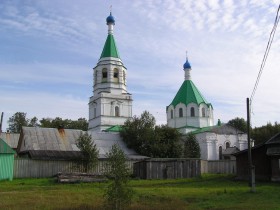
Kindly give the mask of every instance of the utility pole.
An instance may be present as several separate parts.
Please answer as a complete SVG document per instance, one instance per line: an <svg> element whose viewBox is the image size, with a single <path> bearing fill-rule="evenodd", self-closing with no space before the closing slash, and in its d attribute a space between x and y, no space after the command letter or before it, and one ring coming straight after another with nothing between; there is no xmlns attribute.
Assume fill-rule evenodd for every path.
<svg viewBox="0 0 280 210"><path fill-rule="evenodd" d="M1 115L0 126L0 135L2 132L3 118L4 113L3 111Z"/></svg>
<svg viewBox="0 0 280 210"><path fill-rule="evenodd" d="M247 128L248 146L248 169L249 181L249 185L251 188L251 192L255 192L255 168L252 164L251 144L250 126L250 102L248 97L246 101L247 103Z"/></svg>

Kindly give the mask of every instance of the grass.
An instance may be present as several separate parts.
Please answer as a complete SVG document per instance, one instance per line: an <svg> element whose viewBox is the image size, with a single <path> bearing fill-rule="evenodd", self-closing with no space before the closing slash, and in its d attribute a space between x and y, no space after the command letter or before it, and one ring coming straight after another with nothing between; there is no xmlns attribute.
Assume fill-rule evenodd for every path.
<svg viewBox="0 0 280 210"><path fill-rule="evenodd" d="M170 180L132 180L130 183L135 192L132 204L128 209L135 210L191 210L213 209L218 210L226 209L231 210L263 210L280 210L280 183L257 182L256 189L256 193L250 193L247 182L235 181L233 176L225 175L213 175L207 174L198 178ZM103 209L103 193L107 183L97 183L63 184L59 184L53 179L16 179L13 182L5 181L0 182L0 209L14 210L21 209L43 209L66 210L70 209L75 210L98 210Z"/></svg>

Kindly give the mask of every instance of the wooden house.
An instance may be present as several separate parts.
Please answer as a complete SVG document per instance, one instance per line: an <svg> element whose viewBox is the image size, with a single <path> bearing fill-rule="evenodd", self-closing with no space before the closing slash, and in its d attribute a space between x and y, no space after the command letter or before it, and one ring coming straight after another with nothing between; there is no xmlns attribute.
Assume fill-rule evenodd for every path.
<svg viewBox="0 0 280 210"><path fill-rule="evenodd" d="M280 132L264 143L256 146L251 149L252 159L252 163L255 168L255 174L256 180L273 181L280 181ZM234 154L236 156L237 176L238 179L249 179L248 174L249 174L248 157L248 149L241 151Z"/></svg>

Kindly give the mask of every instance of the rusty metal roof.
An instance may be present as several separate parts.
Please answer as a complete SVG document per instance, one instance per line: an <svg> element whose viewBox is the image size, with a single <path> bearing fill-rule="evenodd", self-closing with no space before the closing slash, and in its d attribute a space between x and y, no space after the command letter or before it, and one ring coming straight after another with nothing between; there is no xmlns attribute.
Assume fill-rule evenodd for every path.
<svg viewBox="0 0 280 210"><path fill-rule="evenodd" d="M16 147L17 149L20 134L16 133L15 133L4 132L0 133L0 138L4 140L10 147L15 149Z"/></svg>

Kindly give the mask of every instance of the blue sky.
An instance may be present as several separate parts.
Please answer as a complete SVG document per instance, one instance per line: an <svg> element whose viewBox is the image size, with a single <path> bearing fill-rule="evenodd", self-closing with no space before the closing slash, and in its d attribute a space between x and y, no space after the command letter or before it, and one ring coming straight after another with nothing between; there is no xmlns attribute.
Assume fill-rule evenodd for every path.
<svg viewBox="0 0 280 210"><path fill-rule="evenodd" d="M105 20L110 13L110 4L116 21L114 35L121 58L128 71L128 91L133 94L133 115L139 115L146 109L156 117L158 124L166 123L165 109L171 102L184 79L183 65L186 58L186 49L192 68L192 79L208 102L213 104L215 121L220 119L224 122L236 117L246 118L246 98L251 96L280 0L244 0L240 1L226 0L154 0L128 1L112 0L108 1L86 0L23 0L1 0L0 5L0 112L4 112L4 130L7 126L6 121L16 112L26 112L28 118L59 117L76 120L80 117L88 118L88 99L92 95L93 75L92 69L97 63L107 36L107 26ZM252 126L259 126L271 122L280 121L280 84L279 80L280 52L280 33L278 29L257 90L253 102Z"/></svg>

